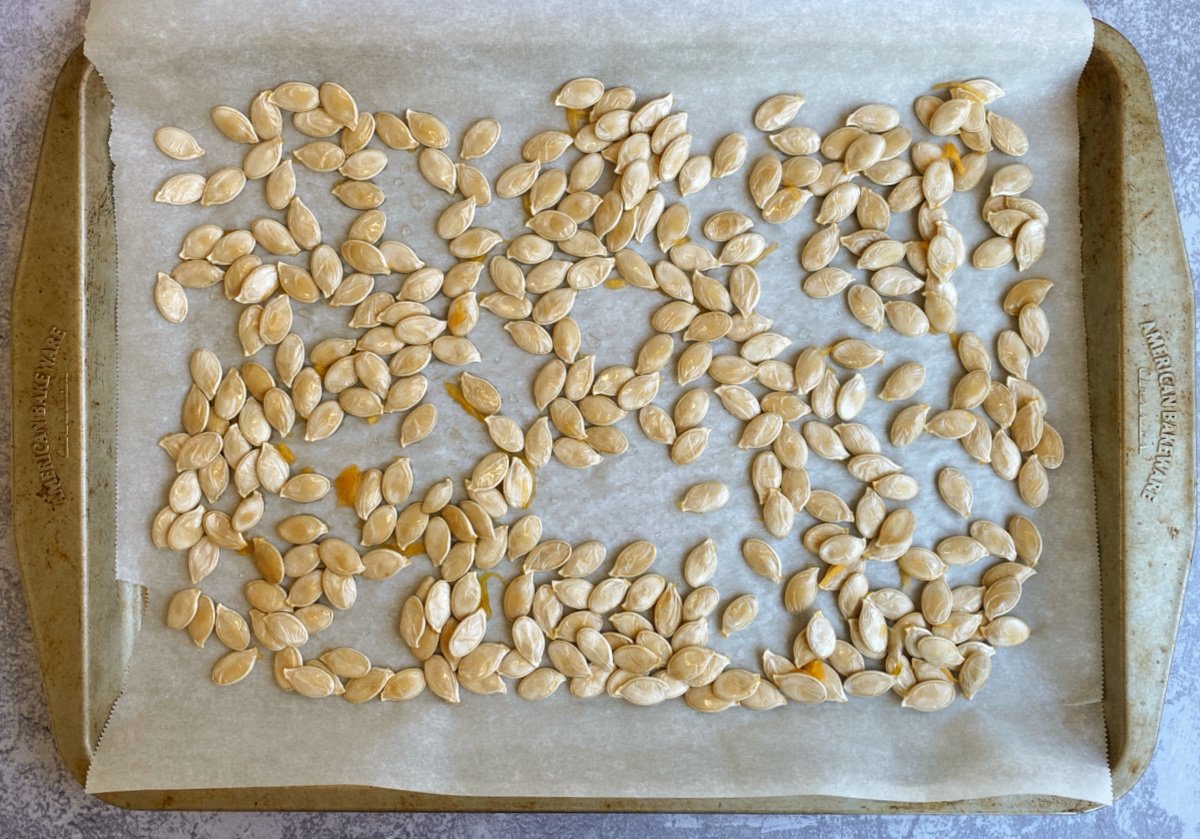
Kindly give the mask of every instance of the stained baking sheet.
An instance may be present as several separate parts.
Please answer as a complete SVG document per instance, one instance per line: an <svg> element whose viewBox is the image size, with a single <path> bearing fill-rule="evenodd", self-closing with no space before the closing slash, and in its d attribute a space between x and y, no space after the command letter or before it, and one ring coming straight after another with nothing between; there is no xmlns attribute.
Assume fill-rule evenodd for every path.
<svg viewBox="0 0 1200 839"><path fill-rule="evenodd" d="M569 796L762 796L806 793L914 801L1037 792L1103 802L1111 797L1100 698L1099 594L1080 294L1075 83L1091 44L1091 20L1078 3L1017 4L998 12L991 4L776 4L758 9L691 3L656 9L629 2L590 9L554 3L515 15L473 3L443 10L365 3L346 10L309 2L270 12L227 4L146 8L131 0L93 6L87 49L115 94L113 137L120 268L119 343L118 576L148 585L150 616L136 646L126 692L114 711L89 778L89 790L357 783L450 794ZM798 121L826 133L859 103L891 101L921 138L908 104L934 82L986 74L1010 94L994 107L1026 126L1037 180L1030 194L1051 212L1051 245L1031 274L1053 277L1051 350L1034 364L1032 379L1051 396L1051 419L1067 441L1069 461L1052 476L1051 501L1035 515L1049 547L1017 610L1035 629L1029 643L1000 655L985 693L933 717L902 711L892 699L703 717L678 704L641 710L606 700L581 703L564 692L537 706L509 698L467 696L460 708L426 697L403 706L305 702L279 693L264 668L236 689L219 691L206 683L215 648L199 653L155 619L187 577L181 557L152 549L145 535L171 473L154 441L177 426L189 351L210 345L227 365L240 362L231 306L213 294L192 294L192 315L180 328L164 324L149 302L154 272L170 268L184 232L204 220L235 228L266 212L255 184L226 208L165 208L148 198L169 173L237 164L243 150L221 139L206 114L214 103L243 107L256 92L286 79L339 80L370 110L431 110L459 134L475 118L495 115L504 125L502 144L480 166L492 176L519 158L520 142L535 131L563 126L550 95L563 79L585 74L633 87L644 97L673 92L702 151L733 129L749 133L753 156L768 149L748 120L757 102L781 89L799 89L808 98ZM799 623L779 610L776 589L745 570L737 549L743 537L761 534L734 423L714 404L710 450L696 464L679 470L628 421L631 451L584 475L553 464L539 473L536 506L549 535L574 541L598 537L613 551L635 537L656 541L662 574L676 578L684 551L709 534L720 544L722 602L751 591L765 603L752 630L716 643L739 664L754 666L764 646L786 654ZM767 232L781 247L761 265L765 311L801 346L866 332L847 317L841 300L813 301L800 294L796 247L815 227L807 210L796 222ZM932 476L945 464L965 469L976 487L976 515L1001 521L1023 508L1014 492L951 445L925 439L895 456L927 489L917 503L918 543L930 544L964 527L932 494ZM410 663L393 627L399 604L424 573L418 565L388 583L361 585L359 605L321 636L322 647L351 643L392 668ZM650 294L601 288L582 296L575 312L598 364L628 363L649 332ZM395 154L381 182L390 192L388 238L403 239L439 268L452 264L429 221L448 201L421 181L407 155ZM442 413L437 435L411 451L419 487L466 470L487 448L481 429L444 395L445 368L431 374L431 397ZM334 446L295 446L300 463L332 474L346 462L381 467L397 454L394 416L372 426L346 425ZM959 369L944 335L906 341L884 332L887 361L865 375L873 391L902 360L919 359L930 369L922 400L944 406ZM532 417L526 384L538 361L514 353L494 321L485 319L475 335L485 359L479 371L497 381L514 418ZM1008 322L996 304L1015 273L967 271L960 278L960 326L991 340ZM673 503L689 482L723 476L735 487L731 504L718 514L698 518L677 513ZM169 162L155 151L150 135L162 123L191 128L209 152L199 166ZM717 209L749 209L742 172L689 199L695 224ZM301 176L300 193L335 237L352 216L327 196L328 179ZM253 572L242 558L229 555L204 587L216 598L241 606L240 586ZM971 246L987 235L977 216L982 197L962 195L948 209ZM296 322L308 345L343 328L341 316L300 309ZM481 210L477 222L515 234L520 212L512 205ZM812 463L813 486L852 491L838 467ZM777 542L787 574L813 561L793 537ZM875 401L861 418L882 434L894 409ZM351 535L348 512L323 507L340 535ZM894 569L871 569L874 585L895 585Z"/></svg>

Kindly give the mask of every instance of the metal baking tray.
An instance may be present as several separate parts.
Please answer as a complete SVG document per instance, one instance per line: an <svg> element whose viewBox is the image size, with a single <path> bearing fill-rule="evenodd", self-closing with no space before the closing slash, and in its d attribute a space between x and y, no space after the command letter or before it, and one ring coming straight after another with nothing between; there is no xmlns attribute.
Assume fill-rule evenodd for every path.
<svg viewBox="0 0 1200 839"><path fill-rule="evenodd" d="M1087 336L1102 577L1105 708L1115 797L1128 791L1148 765L1155 743L1194 536L1194 304L1191 282L1147 72L1135 49L1110 26L1095 22L1095 47L1079 85L1080 167ZM82 784L121 683L143 612L143 591L114 576L115 287L116 249L108 141L111 101L102 81L80 49L65 63L53 94L14 289L12 315L13 518L18 555L55 742L66 767ZM363 786L142 790L99 796L118 806L163 809L234 809L604 811L700 811L846 813L1047 813L1089 810L1090 803L1051 796L1016 796L924 803L804 796L725 799L491 798L422 794Z"/></svg>

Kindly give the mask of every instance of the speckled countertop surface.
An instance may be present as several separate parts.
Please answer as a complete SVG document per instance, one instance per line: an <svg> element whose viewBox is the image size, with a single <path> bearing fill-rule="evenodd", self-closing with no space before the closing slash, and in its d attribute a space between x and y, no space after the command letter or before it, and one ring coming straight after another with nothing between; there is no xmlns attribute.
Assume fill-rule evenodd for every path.
<svg viewBox="0 0 1200 839"><path fill-rule="evenodd" d="M125 812L87 796L59 763L51 738L9 528L10 419L8 410L10 293L50 90L62 62L81 40L87 3L82 0L0 0L0 406L0 574L0 635L5 649L0 658L0 837L146 836L227 837L237 836L278 837L332 833L348 837L391 836L574 836L789 835L816 832L846 836L939 836L961 832L986 837L1080 835L1167 837L1200 835L1200 674L1200 583L1194 578L1187 592L1156 755L1139 784L1113 807L1079 817L861 817L637 815L261 814ZM1088 0L1094 16L1110 23L1131 40L1149 66L1195 281L1200 262L1200 56L1200 4L1194 0Z"/></svg>

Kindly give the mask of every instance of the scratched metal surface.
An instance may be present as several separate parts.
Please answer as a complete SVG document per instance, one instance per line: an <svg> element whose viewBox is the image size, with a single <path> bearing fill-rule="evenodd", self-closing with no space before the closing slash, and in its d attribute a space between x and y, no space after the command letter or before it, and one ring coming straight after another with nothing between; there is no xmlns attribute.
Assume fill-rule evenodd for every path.
<svg viewBox="0 0 1200 839"><path fill-rule="evenodd" d="M934 837L961 831L985 837L1114 836L1200 836L1200 804L1194 781L1200 774L1200 591L1195 574L1186 596L1157 751L1142 781L1113 807L1080 817L844 817L621 815L325 814L136 813L118 810L86 795L60 765L51 739L9 531L9 414L0 409L0 636L6 648L0 658L0 835L21 837L122 836L186 837L283 836L335 832L348 837L455 835L486 837L516 834L531 837L637 835L789 835L820 831L849 837L886 836ZM49 94L60 65L81 39L87 3L82 0L0 0L0 395L3 404L10 390L9 350L10 292ZM1088 0L1094 15L1122 31L1145 58L1153 82L1195 284L1200 258L1200 100L1194 92L1200 76L1200 5L1193 0Z"/></svg>

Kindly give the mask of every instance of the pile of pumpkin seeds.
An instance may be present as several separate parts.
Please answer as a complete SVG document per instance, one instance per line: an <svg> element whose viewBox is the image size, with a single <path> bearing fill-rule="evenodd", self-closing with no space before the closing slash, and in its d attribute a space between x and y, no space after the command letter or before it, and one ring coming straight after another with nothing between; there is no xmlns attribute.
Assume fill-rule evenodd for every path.
<svg viewBox="0 0 1200 839"><path fill-rule="evenodd" d="M212 682L227 686L245 679L266 650L277 686L304 697L400 701L428 691L454 704L464 691L544 700L562 686L581 699L603 693L643 706L682 696L697 711L774 707L894 693L907 708L933 712L981 690L997 649L1022 643L1031 630L1012 613L1043 551L1039 529L1022 514L1001 523L980 519L931 547L915 545L916 515L905 506L921 489L892 455L924 434L954 441L1039 507L1064 450L1029 372L1047 344L1046 278L1022 278L1002 299L1014 327L996 337L997 379L987 343L971 332L956 333L956 273L968 249L950 214L954 195L990 183L982 215L996 235L974 247L976 269L1030 268L1043 252L1049 219L1028 192L1034 175L1025 164L992 160L1024 155L1029 143L1017 123L992 109L1004 91L986 78L946 84L914 102L915 117L931 139L918 141L891 104L865 104L826 134L797 123L804 96L784 92L760 104L751 120L775 151L747 164L747 136L730 133L705 154L670 94L641 100L634 90L578 77L556 93L567 127L526 138L515 161L492 182L471 162L504 145L499 121L480 118L458 138L432 113L367 112L337 83L287 82L255 96L246 110L214 107L211 118L223 136L245 148L240 165L171 175L153 195L161 203L228 204L256 180L275 214L231 230L205 223L186 234L176 267L158 275L152 296L164 319L184 321L191 296L214 285L241 308L236 329L245 358L229 367L207 348L193 352L180 430L160 440L177 472L150 534L156 547L184 553L191 585L170 598L166 621L203 649L213 634L226 651L212 666ZM662 503L699 516L721 508L735 491L755 492L766 533L780 539L798 531L797 555L812 558L791 574L766 540L749 538L735 549L767 589L723 594L712 585L719 546L706 538L669 572L651 541L570 543L548 536L532 506L536 473L554 459L570 468L595 469L626 451L633 425L683 466L702 458L711 440L704 422L713 398L743 426L733 445L745 451L749 488L727 475L698 483ZM931 333L949 333L964 371L945 406L915 402L926 372L917 360L896 365L876 397L898 405L884 439L856 418L871 396L861 371L884 362L884 353L864 337L799 348L758 308L762 290L755 267L815 196L817 229L798 248L799 286L811 299L843 296L851 317L874 333L888 327L926 350ZM461 404L483 423L494 446L464 477L440 479L418 497L407 448L439 445L436 407L426 401L428 365L457 365ZM317 636L355 603L360 582L380 583L402 573L420 556L432 569L397 599L397 632L420 666L392 670L350 647L321 648ZM649 321L655 333L624 364L598 367L570 313L600 286L632 285L662 299ZM423 178L447 196L433 224L453 260L443 271L403 242L386 238L388 195L374 180L399 155L412 155ZM372 422L387 412L403 415L393 459L334 477L292 468L288 436L325 441L347 420ZM525 427L505 413L497 385L467 368L482 362L471 335L481 316L502 318L514 349L546 359L528 386L538 417ZM763 649L760 661L734 666L715 637L747 630L763 607L799 616L790 656ZM326 498L336 487L361 522L357 540L338 538L318 515L297 514L278 521L273 535L258 533L270 496L308 505ZM359 214L343 238L330 234L297 192L296 166L329 175L332 195ZM687 197L742 172L763 227L736 207L693 221ZM244 586L244 608L214 601L200 586L229 554L248 555L258 576ZM308 346L293 321L293 305L348 308L346 333ZM855 501L809 482L809 454L841 465L863 488ZM970 520L975 477L948 466L937 477L937 491L951 509ZM510 237L476 222L495 201L523 201L526 229ZM153 139L174 160L197 161L206 153L187 130L164 126ZM871 588L867 563L896 564L896 587ZM917 240L891 239L892 216L915 214ZM977 585L949 586L949 566L978 566ZM668 376L687 390L668 407L658 393ZM502 603L493 610L485 588L491 575L504 579ZM814 605L820 590L836 598L837 624ZM503 618L507 642L484 641L488 625ZM287 122L302 138L284 149ZM398 292L378 288L398 274Z"/></svg>

